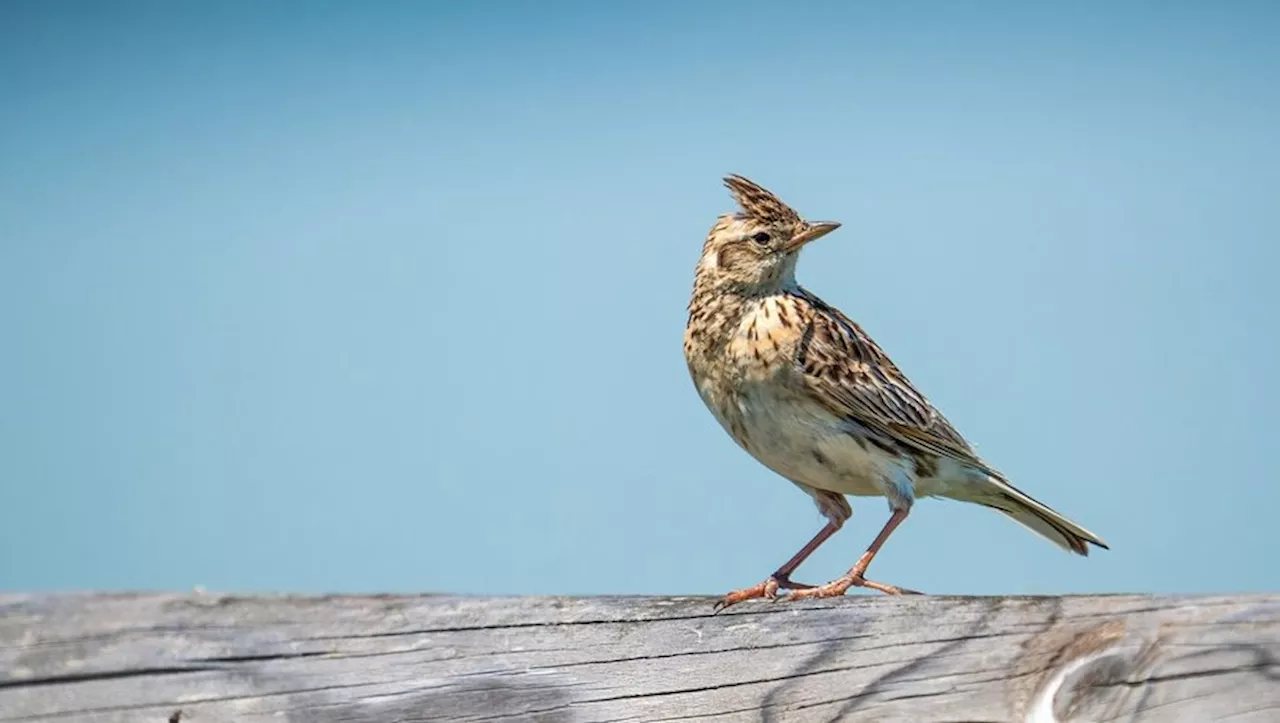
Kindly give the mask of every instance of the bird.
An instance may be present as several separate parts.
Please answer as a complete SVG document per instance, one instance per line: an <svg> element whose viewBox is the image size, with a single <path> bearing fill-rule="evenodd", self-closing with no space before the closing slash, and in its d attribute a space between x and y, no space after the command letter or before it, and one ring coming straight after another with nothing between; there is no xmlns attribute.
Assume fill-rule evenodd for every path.
<svg viewBox="0 0 1280 723"><path fill-rule="evenodd" d="M1090 545L1110 549L1103 539L1012 485L999 471L979 457L972 446L904 374L858 323L796 282L798 255L808 244L841 228L838 221L807 221L771 191L740 175L728 174L723 181L739 209L719 216L706 237L695 271L684 338L684 354L695 389L718 423L747 454L810 496L826 523L810 541L761 583L725 594L716 604L716 611L756 598L803 599L843 596L853 586L892 595L919 594L913 590L865 578L871 561L920 498L933 497L978 504L1000 512L1071 553L1088 556ZM847 497L886 497L891 516L849 571L824 585L803 584L790 579L797 567L845 524L853 512Z"/></svg>

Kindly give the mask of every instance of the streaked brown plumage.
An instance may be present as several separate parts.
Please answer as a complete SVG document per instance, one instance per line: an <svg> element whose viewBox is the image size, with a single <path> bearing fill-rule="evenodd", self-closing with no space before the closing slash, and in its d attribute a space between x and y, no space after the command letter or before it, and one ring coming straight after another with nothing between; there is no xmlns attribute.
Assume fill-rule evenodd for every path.
<svg viewBox="0 0 1280 723"><path fill-rule="evenodd" d="M863 586L894 594L908 591L862 577L876 552L920 497L941 496L981 504L999 510L1071 552L1088 555L1087 543L1107 547L1098 537L1012 486L1001 474L979 458L970 445L855 322L796 283L795 266L802 246L840 227L836 222L808 222L771 192L741 176L731 175L724 181L742 210L719 218L706 239L697 268L683 347L693 380L704 402L736 442L761 462L811 495L829 523L802 549L763 583L726 595L722 607L755 597L773 597L779 588L792 589L791 597L822 597L842 594L851 586ZM849 573L825 585L813 588L789 581L791 572L850 517L852 511L844 495L887 497L893 514L880 534Z"/></svg>

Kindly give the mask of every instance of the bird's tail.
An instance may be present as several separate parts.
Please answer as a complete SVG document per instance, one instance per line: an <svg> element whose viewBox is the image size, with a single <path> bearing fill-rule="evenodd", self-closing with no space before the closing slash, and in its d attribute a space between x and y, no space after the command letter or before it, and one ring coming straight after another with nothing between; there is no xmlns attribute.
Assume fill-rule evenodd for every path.
<svg viewBox="0 0 1280 723"><path fill-rule="evenodd" d="M1000 478L989 476L967 490L954 492L948 495L954 498L983 505L1001 511L1025 527L1043 536L1069 552L1088 556L1088 543L1109 550L1108 545L1099 537L1042 503L1019 490Z"/></svg>

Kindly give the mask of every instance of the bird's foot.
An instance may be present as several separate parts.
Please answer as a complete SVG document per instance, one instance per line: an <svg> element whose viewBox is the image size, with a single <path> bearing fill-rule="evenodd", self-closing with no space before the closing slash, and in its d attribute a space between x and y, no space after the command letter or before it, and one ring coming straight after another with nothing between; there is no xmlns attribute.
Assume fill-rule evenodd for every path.
<svg viewBox="0 0 1280 723"><path fill-rule="evenodd" d="M843 596L850 587L862 587L874 590L890 595L917 595L922 593L909 589L877 582L865 579L861 574L847 574L824 585L797 590L787 595L788 599L816 599Z"/></svg>
<svg viewBox="0 0 1280 723"><path fill-rule="evenodd" d="M717 613L735 604L756 598L777 599L777 592L781 589L796 591L810 589L814 586L791 581L788 576L775 574L764 581L754 586L733 591L722 597L714 606L714 612Z"/></svg>

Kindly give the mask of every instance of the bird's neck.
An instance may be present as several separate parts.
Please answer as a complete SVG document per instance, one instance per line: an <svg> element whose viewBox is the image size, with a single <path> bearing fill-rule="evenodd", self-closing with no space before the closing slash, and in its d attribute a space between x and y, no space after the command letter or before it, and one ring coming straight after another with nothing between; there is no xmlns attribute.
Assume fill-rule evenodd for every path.
<svg viewBox="0 0 1280 723"><path fill-rule="evenodd" d="M696 275L690 307L718 303L738 305L748 302L761 300L776 296L799 293L800 288L793 275L788 274L762 282L757 281L747 282L701 273Z"/></svg>
<svg viewBox="0 0 1280 723"><path fill-rule="evenodd" d="M743 284L726 279L700 274L695 279L694 289L688 308L689 314L688 325L689 331L703 337L705 342L713 345L724 342L740 325L744 317L752 313L770 299L779 296L797 294L801 291L793 276L780 283L758 284Z"/></svg>

